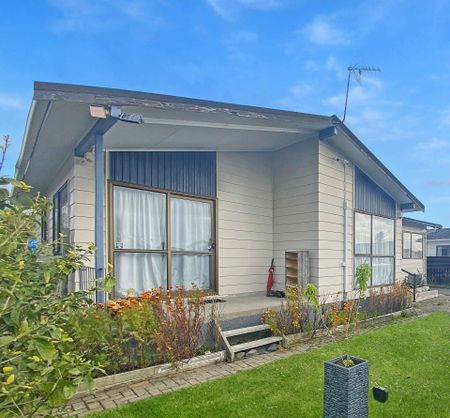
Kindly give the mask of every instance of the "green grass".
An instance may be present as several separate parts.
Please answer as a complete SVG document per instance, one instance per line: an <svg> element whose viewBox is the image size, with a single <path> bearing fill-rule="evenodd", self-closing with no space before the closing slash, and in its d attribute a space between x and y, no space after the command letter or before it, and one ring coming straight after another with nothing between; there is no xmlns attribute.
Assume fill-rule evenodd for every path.
<svg viewBox="0 0 450 418"><path fill-rule="evenodd" d="M323 379L323 362L340 355L341 342L332 344L276 362L224 378L128 405L117 409L95 414L90 418L192 417L322 417ZM439 418L450 417L450 314L441 312L432 314L424 318L412 321L400 321L365 334L353 337L349 342L349 352L353 355L368 359L370 370L370 388L376 383L389 389L389 401L383 405L375 402L370 394L369 417L396 417Z"/></svg>

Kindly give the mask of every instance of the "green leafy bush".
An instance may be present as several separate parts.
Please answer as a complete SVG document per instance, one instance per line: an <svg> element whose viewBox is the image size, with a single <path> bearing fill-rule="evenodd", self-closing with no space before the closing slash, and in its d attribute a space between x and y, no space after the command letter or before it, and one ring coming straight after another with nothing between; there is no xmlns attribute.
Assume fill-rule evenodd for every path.
<svg viewBox="0 0 450 418"><path fill-rule="evenodd" d="M83 310L75 312L71 317L72 331L72 337L75 342L77 352L93 362L102 364L106 374L112 374L152 365L157 361L156 350L153 338L157 329L152 307L149 301L141 297L131 297L108 302L108 309L104 309L104 305L85 306Z"/></svg>
<svg viewBox="0 0 450 418"><path fill-rule="evenodd" d="M58 258L51 257L52 248L50 244L39 244L32 250L28 248L30 239L35 239L41 215L50 209L50 203L44 198L38 195L33 198L29 197L30 188L23 183L2 178L0 191L0 409L2 416L55 416L59 413L54 409L62 406L71 396L82 381L90 382L92 374L98 368L91 362L86 360L74 351L74 343L68 332L71 327L70 320L72 313L80 309L80 304L86 301L86 293L75 293L65 297L57 297L58 289L67 277L81 266L85 253L79 248L68 247L64 257ZM15 194L11 195L9 188L14 185Z"/></svg>

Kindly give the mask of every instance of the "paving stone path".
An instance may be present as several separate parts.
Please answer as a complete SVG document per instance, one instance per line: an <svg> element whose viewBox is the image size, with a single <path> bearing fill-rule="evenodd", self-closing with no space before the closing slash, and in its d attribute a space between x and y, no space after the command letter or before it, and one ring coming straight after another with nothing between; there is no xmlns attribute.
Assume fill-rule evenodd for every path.
<svg viewBox="0 0 450 418"><path fill-rule="evenodd" d="M329 337L317 337L309 341L306 341L296 345L288 350L279 350L272 353L258 354L230 363L221 363L192 370L181 371L174 374L158 378L151 378L117 386L107 389L75 397L67 407L67 411L71 416L80 417L95 411L99 411L114 408L118 406L159 395L163 393L171 392L200 383L231 375L237 372L250 369L306 351L322 346L331 342ZM419 314L426 314L436 311L445 311L450 312L450 293L436 298L417 303L415 307ZM374 325L360 330L359 333L364 333L388 324L388 322ZM404 320L415 320L415 316Z"/></svg>

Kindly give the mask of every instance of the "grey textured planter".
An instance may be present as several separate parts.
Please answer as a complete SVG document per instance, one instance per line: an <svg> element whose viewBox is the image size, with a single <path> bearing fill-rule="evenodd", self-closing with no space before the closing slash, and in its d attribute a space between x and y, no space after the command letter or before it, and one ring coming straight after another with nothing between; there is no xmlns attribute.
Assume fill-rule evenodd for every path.
<svg viewBox="0 0 450 418"><path fill-rule="evenodd" d="M341 365L341 357L328 361L324 363L324 418L368 418L368 404L369 374L368 361L350 356L355 365L351 367L347 368Z"/></svg>

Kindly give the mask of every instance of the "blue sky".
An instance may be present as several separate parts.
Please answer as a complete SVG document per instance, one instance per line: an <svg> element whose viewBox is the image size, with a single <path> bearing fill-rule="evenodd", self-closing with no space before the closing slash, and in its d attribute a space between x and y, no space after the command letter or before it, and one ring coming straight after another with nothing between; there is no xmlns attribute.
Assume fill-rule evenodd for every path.
<svg viewBox="0 0 450 418"><path fill-rule="evenodd" d="M363 76L360 81L352 80L347 124L387 166L426 206L426 214L413 214L418 218L450 225L450 5L448 1L382 1L210 0L24 0L3 3L0 18L0 134L10 134L13 142L5 171L12 174L19 150L32 93L32 81L38 80L103 86L147 91L342 116L348 64L370 65L382 68L382 72Z"/></svg>

